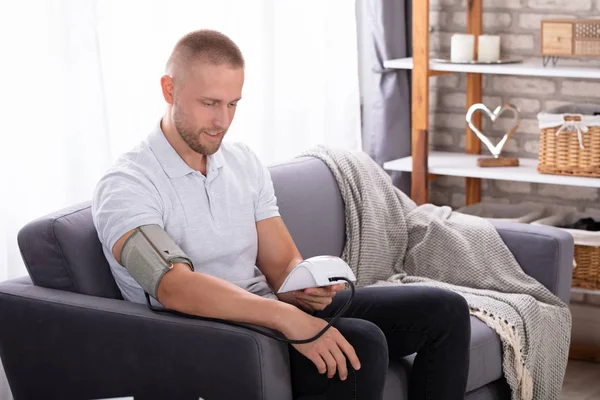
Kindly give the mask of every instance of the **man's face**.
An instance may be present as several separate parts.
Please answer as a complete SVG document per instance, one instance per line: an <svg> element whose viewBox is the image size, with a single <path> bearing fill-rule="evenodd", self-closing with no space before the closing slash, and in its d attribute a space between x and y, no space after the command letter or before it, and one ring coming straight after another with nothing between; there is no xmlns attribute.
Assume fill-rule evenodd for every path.
<svg viewBox="0 0 600 400"><path fill-rule="evenodd" d="M235 114L236 107L241 95L244 79L244 70L240 68L233 68L227 65L212 65L205 63L197 62L188 67L184 76L174 78L180 80L175 82L172 113L175 128L190 148L199 154L206 155L214 154L219 148L223 138L229 127Z"/></svg>

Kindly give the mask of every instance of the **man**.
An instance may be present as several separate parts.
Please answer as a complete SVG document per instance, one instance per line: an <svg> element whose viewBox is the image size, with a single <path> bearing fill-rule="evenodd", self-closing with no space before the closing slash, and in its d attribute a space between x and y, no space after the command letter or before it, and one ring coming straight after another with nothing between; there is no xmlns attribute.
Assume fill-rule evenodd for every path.
<svg viewBox="0 0 600 400"><path fill-rule="evenodd" d="M167 104L165 113L153 132L136 148L122 156L97 184L93 200L94 222L115 279L125 299L143 303L145 290L166 308L191 314L265 326L280 331L289 339L313 338L349 297L344 284L275 295L289 272L302 258L280 216L269 172L246 145L222 142L241 98L244 79L244 61L240 50L228 37L215 31L203 30L187 34L177 43L167 63L165 75L161 79L162 94ZM418 351L410 383L410 399L459 399L465 397L470 329L468 309L463 298L450 292L425 288L408 287L404 288L360 288L347 314L350 318L343 318L316 341L290 347L293 395L325 395L329 398L381 399L388 366L388 357L398 359ZM155 270L129 254L128 239L142 240L143 226L150 227L178 245L183 254L181 260Z"/></svg>

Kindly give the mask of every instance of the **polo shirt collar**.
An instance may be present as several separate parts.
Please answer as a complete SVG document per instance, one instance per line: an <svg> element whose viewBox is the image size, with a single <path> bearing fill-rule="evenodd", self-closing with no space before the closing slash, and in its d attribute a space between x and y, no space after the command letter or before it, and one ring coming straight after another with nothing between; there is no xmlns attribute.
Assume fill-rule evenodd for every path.
<svg viewBox="0 0 600 400"><path fill-rule="evenodd" d="M188 165L185 162L177 152L171 145L166 138L160 126L160 120L148 138L150 147L167 175L172 179L184 176L195 171ZM225 163L224 157L220 148L217 152L207 157L207 171L216 170L222 167Z"/></svg>
<svg viewBox="0 0 600 400"><path fill-rule="evenodd" d="M222 167L225 163L225 160L222 151L222 143L220 148L213 154L207 157L207 169L210 170L217 170Z"/></svg>

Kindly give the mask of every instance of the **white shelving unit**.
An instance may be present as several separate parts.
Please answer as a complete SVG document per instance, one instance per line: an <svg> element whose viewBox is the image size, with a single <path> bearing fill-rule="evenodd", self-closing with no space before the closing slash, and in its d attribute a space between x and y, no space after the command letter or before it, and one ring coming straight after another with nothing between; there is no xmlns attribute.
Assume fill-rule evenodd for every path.
<svg viewBox="0 0 600 400"><path fill-rule="evenodd" d="M438 152L431 152L428 157L428 172L433 174L477 178L503 180L600 188L600 178L595 178L541 174L537 172L537 159L520 158L520 167L512 167L484 168L476 166L476 160L480 155L460 153ZM542 57L526 59L519 63L503 64L455 64L440 62L430 59L430 71L462 73L473 73L522 76L576 78L581 79L600 79L600 61L583 62L575 60L560 59L556 66L549 65L543 66ZM412 171L412 156L386 162L384 168L391 171ZM384 66L391 69L413 69L413 58L402 58L385 61Z"/></svg>
<svg viewBox="0 0 600 400"><path fill-rule="evenodd" d="M537 159L519 158L520 165L516 167L478 167L476 161L481 155L435 151L429 153L428 162L428 173L439 175L515 181L563 185L600 188L600 179L596 178L543 174L537 172ZM412 157L410 156L384 163L385 170L412 172Z"/></svg>
<svg viewBox="0 0 600 400"><path fill-rule="evenodd" d="M543 174L537 172L538 159L519 158L520 163L519 167L477 167L476 159L483 155L459 153L430 151L427 158L427 172L436 175L501 180L586 187L600 188L600 178L596 178ZM501 75L587 79L600 79L600 62L596 60L589 63L575 61L561 58L556 66L550 64L544 67L541 57L526 59L519 63L503 64L455 64L440 62L430 59L429 64L430 71L454 73L473 73ZM413 172L413 161L411 156L383 163L384 170L394 171ZM409 70L413 69L413 58L403 58L385 61L385 68ZM571 288L571 292L596 294L600 291L577 288Z"/></svg>
<svg viewBox="0 0 600 400"><path fill-rule="evenodd" d="M541 77L555 77L588 79L600 79L600 62L588 63L584 63L566 59L560 59L555 67L549 64L544 68L542 58L528 58L519 63L503 64L456 64L437 62L434 59L430 60L430 70L443 72L474 73L501 75L530 76ZM385 61L384 64L385 68L394 69L413 70L413 58L402 58Z"/></svg>
<svg viewBox="0 0 600 400"><path fill-rule="evenodd" d="M572 294L573 293L594 294L596 295L600 292L598 290L588 289L573 287L571 289Z"/></svg>

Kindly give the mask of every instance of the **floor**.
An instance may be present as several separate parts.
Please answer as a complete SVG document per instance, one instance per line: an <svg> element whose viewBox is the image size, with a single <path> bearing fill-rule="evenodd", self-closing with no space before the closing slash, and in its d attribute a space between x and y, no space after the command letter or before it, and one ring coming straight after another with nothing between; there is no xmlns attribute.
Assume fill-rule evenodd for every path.
<svg viewBox="0 0 600 400"><path fill-rule="evenodd" d="M577 361L570 360L567 369L562 391L561 400L596 400L600 399L600 364Z"/></svg>

